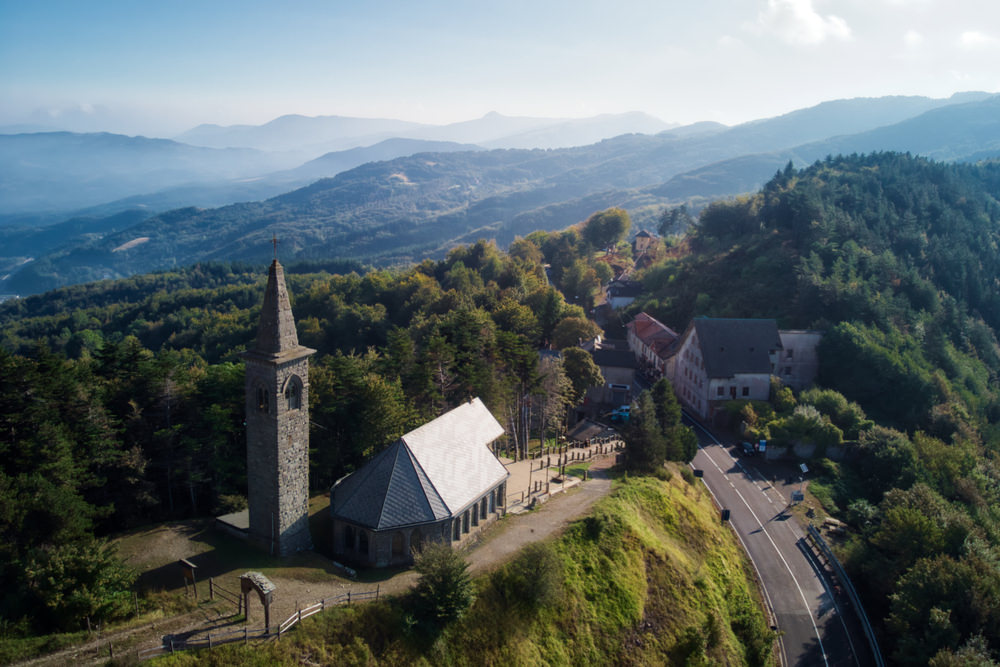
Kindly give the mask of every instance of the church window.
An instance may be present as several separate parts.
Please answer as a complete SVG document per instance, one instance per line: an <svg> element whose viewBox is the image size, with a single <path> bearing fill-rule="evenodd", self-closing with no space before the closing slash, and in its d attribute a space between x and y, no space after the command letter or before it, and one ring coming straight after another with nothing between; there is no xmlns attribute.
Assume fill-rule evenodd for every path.
<svg viewBox="0 0 1000 667"><path fill-rule="evenodd" d="M257 396L257 412L268 413L269 411L269 391L265 388L258 385L256 394Z"/></svg>
<svg viewBox="0 0 1000 667"><path fill-rule="evenodd" d="M343 534L343 543L345 551L353 551L355 548L355 531L353 527L348 525L344 527Z"/></svg>
<svg viewBox="0 0 1000 667"><path fill-rule="evenodd" d="M297 377L293 377L289 379L285 392L285 396L288 410L299 410L301 407L301 394L302 392L301 383Z"/></svg>
<svg viewBox="0 0 1000 667"><path fill-rule="evenodd" d="M359 530L359 551L361 555L367 556L369 549L369 543L367 531L363 530Z"/></svg>

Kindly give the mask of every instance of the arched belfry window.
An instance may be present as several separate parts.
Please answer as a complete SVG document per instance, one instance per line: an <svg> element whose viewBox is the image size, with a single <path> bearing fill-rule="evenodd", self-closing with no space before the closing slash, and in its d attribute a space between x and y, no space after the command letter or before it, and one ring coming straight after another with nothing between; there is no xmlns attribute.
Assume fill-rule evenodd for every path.
<svg viewBox="0 0 1000 667"><path fill-rule="evenodd" d="M300 410L302 403L302 384L298 376L292 376L287 380L285 391L285 395L288 410Z"/></svg>
<svg viewBox="0 0 1000 667"><path fill-rule="evenodd" d="M258 385L256 389L256 407L257 411L265 414L270 412L269 398L269 393L268 389L260 385Z"/></svg>

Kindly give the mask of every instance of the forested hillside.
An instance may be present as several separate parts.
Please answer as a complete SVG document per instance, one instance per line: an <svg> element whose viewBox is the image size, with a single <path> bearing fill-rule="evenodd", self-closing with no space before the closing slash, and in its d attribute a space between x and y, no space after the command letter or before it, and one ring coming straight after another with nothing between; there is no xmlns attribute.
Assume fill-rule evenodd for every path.
<svg viewBox="0 0 1000 667"><path fill-rule="evenodd" d="M827 159L801 171L786 167L755 195L711 205L702 213L696 230L672 251L672 258L644 273L647 297L635 305L680 328L694 315L778 318L781 327L824 329L818 383L829 391L780 392L772 406L733 404L733 412L761 437L824 443L844 441L849 454L841 464L820 460L813 467L822 472L813 487L828 509L850 523L853 535L841 546L848 566L884 637L884 648L897 664L923 664L940 652L941 665L954 653L982 655L981 639L993 650L1000 648L1000 464L1000 385L1000 353L996 333L1000 324L1000 164L947 165L908 155L888 153Z"/></svg>
<svg viewBox="0 0 1000 667"><path fill-rule="evenodd" d="M790 159L801 165L838 152L890 149L917 151L944 159L962 159L1000 145L1000 96L970 94L945 100L898 98L843 100L729 128L695 126L653 135L623 135L588 146L548 150L503 150L424 153L361 166L271 199L210 209L182 208L152 217L125 230L97 221L89 237L69 240L60 248L26 248L0 256L0 268L10 267L11 277L0 277L0 293L28 294L87 280L118 277L205 261L247 261L273 232L286 239L285 256L290 259L350 258L387 267L443 257L450 247L482 238L495 239L501 247L535 230L557 230L609 206L625 207L640 225L646 225L663 205L755 190L778 167ZM249 197L253 187L299 177L289 172L236 184ZM322 163L305 166L306 173L322 173ZM378 156L377 146L365 151Z"/></svg>
<svg viewBox="0 0 1000 667"><path fill-rule="evenodd" d="M131 599L128 576L95 537L161 519L219 514L245 503L244 370L238 354L254 338L264 285L264 268L210 265L123 280L79 286L0 305L0 377L0 579L0 612L13 623L3 633L80 628L86 616L98 621L124 613ZM352 266L293 266L287 277L302 344L318 349L310 374L311 416L310 483L318 492L411 428L470 397L480 396L507 428L510 450L525 447L525 403L533 403L532 434L559 420L580 379L559 363L540 364L537 349L553 340L577 341L578 332L593 331L580 306L569 305L545 277L539 249L525 240L508 256L486 241L456 249L440 262L428 261L405 270L331 274L318 269L350 270ZM572 233L570 248L584 258L594 249ZM590 268L588 293L597 286L596 272Z"/></svg>

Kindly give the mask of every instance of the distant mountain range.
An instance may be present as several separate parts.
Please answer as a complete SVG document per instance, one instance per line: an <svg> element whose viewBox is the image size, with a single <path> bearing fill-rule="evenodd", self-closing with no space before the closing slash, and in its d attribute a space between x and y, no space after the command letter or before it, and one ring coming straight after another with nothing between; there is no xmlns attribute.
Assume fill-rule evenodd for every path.
<svg viewBox="0 0 1000 667"><path fill-rule="evenodd" d="M184 208L153 216L107 218L113 211L96 209L64 226L64 234L34 234L31 240L0 227L0 243L13 249L0 262L11 273L0 282L0 293L29 293L83 280L119 276L205 260L259 260L267 255L267 240L275 233L282 237L284 258L347 258L387 265L441 255L454 244L486 237L504 244L535 229L559 229L609 205L629 208L637 225L651 225L662 206L699 197L710 198L754 190L790 160L801 166L830 154L887 150L908 151L951 161L1000 154L1000 96L970 93L943 100L913 97L842 100L735 127L704 123L648 134L626 134L577 148L488 150L458 143L396 138L366 148L341 151L243 184L249 191L309 182L325 174L338 174L269 199L208 209ZM202 148L207 151L260 151ZM493 119L496 128L504 124L503 117Z"/></svg>
<svg viewBox="0 0 1000 667"><path fill-rule="evenodd" d="M178 142L216 148L252 148L265 151L290 151L313 158L327 152L372 145L391 138L415 139L427 141L473 144L491 148L558 148L585 145L607 138L629 133L654 134L676 126L642 113L607 114L581 119L560 119L505 116L494 111L478 119L439 126L384 119L368 119L334 116L309 117L296 115L283 116L260 126L239 125L233 126L202 125L175 137Z"/></svg>
<svg viewBox="0 0 1000 667"><path fill-rule="evenodd" d="M572 120L511 117L493 113L472 121L436 126L393 120L334 117L284 116L260 126L201 125L172 140L99 133L81 134L66 132L0 133L0 224L12 222L10 216L20 214L25 222L40 214L40 222L54 222L72 215L98 213L113 214L131 207L149 208L156 212L187 205L214 206L269 197L369 161L395 158L420 152L442 152L456 149L577 146L628 133L656 133L672 126L645 114L631 113Z"/></svg>

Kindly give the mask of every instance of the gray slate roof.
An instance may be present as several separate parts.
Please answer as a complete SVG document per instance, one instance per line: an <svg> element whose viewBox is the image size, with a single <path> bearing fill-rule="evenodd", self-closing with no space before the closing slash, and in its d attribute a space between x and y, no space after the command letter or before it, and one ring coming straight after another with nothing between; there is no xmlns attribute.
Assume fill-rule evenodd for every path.
<svg viewBox="0 0 1000 667"><path fill-rule="evenodd" d="M727 378L739 374L771 373L770 351L782 348L776 321L772 319L695 318L692 323L697 335L708 378Z"/></svg>
<svg viewBox="0 0 1000 667"><path fill-rule="evenodd" d="M489 445L503 434L504 430L481 401L477 398L406 434L386 450L377 455L363 467L337 484L332 491L333 512L337 518L378 530L442 520L459 512L507 477L507 470L489 449Z"/></svg>

